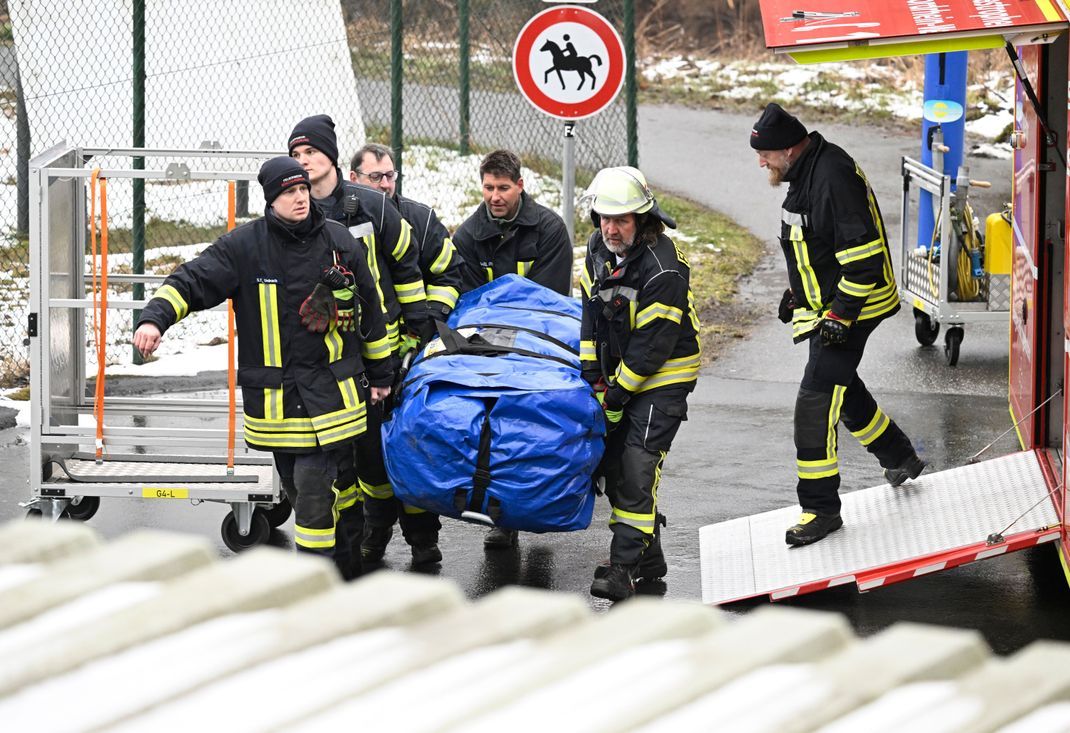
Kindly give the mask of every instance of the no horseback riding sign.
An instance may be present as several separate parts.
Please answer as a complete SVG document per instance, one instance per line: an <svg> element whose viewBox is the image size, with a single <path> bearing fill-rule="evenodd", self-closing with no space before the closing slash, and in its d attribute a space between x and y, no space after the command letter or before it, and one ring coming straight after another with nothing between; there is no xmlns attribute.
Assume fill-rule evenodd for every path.
<svg viewBox="0 0 1070 733"><path fill-rule="evenodd" d="M566 120L577 120L594 115L612 103L624 83L625 55L623 43L615 28L599 13L575 6L559 6L542 11L529 20L517 36L513 53L513 71L516 82L523 95L539 110L554 117Z"/></svg>

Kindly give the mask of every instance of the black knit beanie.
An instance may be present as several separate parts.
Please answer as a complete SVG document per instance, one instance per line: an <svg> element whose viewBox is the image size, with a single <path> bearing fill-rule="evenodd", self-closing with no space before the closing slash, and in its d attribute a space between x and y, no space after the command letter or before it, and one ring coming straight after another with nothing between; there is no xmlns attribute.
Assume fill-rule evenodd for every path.
<svg viewBox="0 0 1070 733"><path fill-rule="evenodd" d="M292 155L294 148L303 145L309 145L323 153L337 166L338 152L337 141L334 122L328 115L322 114L305 118L296 125L290 135L288 145L288 151Z"/></svg>
<svg viewBox="0 0 1070 733"><path fill-rule="evenodd" d="M750 146L756 150L783 150L791 147L803 140L808 134L806 129L799 120L787 112L776 103L769 103L753 127L750 137Z"/></svg>
<svg viewBox="0 0 1070 733"><path fill-rule="evenodd" d="M285 190L295 185L302 184L310 186L308 174L296 160L287 156L279 156L266 161L262 166L258 175L258 181L263 188L265 202L269 205Z"/></svg>

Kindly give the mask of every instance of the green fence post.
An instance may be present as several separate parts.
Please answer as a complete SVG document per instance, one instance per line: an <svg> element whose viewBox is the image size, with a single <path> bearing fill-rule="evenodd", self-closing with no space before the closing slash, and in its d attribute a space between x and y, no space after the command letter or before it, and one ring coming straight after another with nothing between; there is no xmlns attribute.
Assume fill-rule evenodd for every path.
<svg viewBox="0 0 1070 733"><path fill-rule="evenodd" d="M458 6L459 12L459 38L460 90L459 151L461 155L469 155L470 135L469 125L470 117L470 104L469 27L469 0L459 0Z"/></svg>
<svg viewBox="0 0 1070 733"><path fill-rule="evenodd" d="M145 141L145 0L133 0L132 75L132 106L133 148L144 147ZM133 241L132 260L132 273L137 274L144 274L145 244L145 183L143 178L134 178L133 184L132 237ZM133 285L133 292L132 296L135 300L144 298L144 284L138 283ZM144 169L144 157L133 157L133 169ZM132 348L133 360L136 365L142 363L142 358L137 348ZM133 310L133 321L136 325L141 310Z"/></svg>
<svg viewBox="0 0 1070 733"><path fill-rule="evenodd" d="M394 152L396 170L400 173L403 165L402 142L403 59L403 27L402 0L392 0L390 17L391 27L391 147ZM401 195L402 183L400 176L396 186L396 194Z"/></svg>
<svg viewBox="0 0 1070 733"><path fill-rule="evenodd" d="M638 168L639 164L638 160L637 97L635 46L635 7L634 0L624 0L624 39L626 58L625 94L627 137L627 153L629 165Z"/></svg>

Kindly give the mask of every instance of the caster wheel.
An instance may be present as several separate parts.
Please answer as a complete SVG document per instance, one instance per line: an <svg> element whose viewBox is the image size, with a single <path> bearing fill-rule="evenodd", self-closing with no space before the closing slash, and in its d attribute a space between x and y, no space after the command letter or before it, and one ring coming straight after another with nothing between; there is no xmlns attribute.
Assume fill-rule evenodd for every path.
<svg viewBox="0 0 1070 733"><path fill-rule="evenodd" d="M65 515L72 519L80 521L86 521L93 517L98 510L100 505L100 497L80 497L80 500L72 501L65 511Z"/></svg>
<svg viewBox="0 0 1070 733"><path fill-rule="evenodd" d="M265 515L260 510L254 510L252 515L249 534L243 537L238 530L236 518L232 512L226 515L221 526L221 535L224 543L231 551L240 552L266 542L269 536L271 528Z"/></svg>
<svg viewBox="0 0 1070 733"><path fill-rule="evenodd" d="M271 528L277 528L286 522L292 514L292 508L286 496L282 496L278 504L270 505L260 505L266 507L259 510L263 512Z"/></svg>
<svg viewBox="0 0 1070 733"><path fill-rule="evenodd" d="M952 367L956 366L959 360L960 348L964 334L962 327L953 327L948 329L945 336L945 344L944 351L947 364Z"/></svg>
<svg viewBox="0 0 1070 733"><path fill-rule="evenodd" d="M28 509L26 513L26 519L40 519L43 517L43 513L39 507L33 506Z"/></svg>
<svg viewBox="0 0 1070 733"><path fill-rule="evenodd" d="M940 327L938 323L934 324L928 314L921 310L914 308L915 324L915 336L920 345L925 346L930 346L934 344L939 333Z"/></svg>

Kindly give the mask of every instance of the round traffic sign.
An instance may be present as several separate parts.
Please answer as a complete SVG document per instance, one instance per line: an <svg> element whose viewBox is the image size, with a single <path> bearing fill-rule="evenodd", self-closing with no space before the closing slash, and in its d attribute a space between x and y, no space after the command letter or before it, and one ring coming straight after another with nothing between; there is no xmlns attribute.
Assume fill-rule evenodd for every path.
<svg viewBox="0 0 1070 733"><path fill-rule="evenodd" d="M573 6L559 6L542 11L530 19L521 30L514 45L513 56L514 77L521 92L537 109L551 116L567 120L576 120L592 116L610 104L618 94L624 82L625 56L623 43L615 28L601 15L585 8Z"/></svg>

